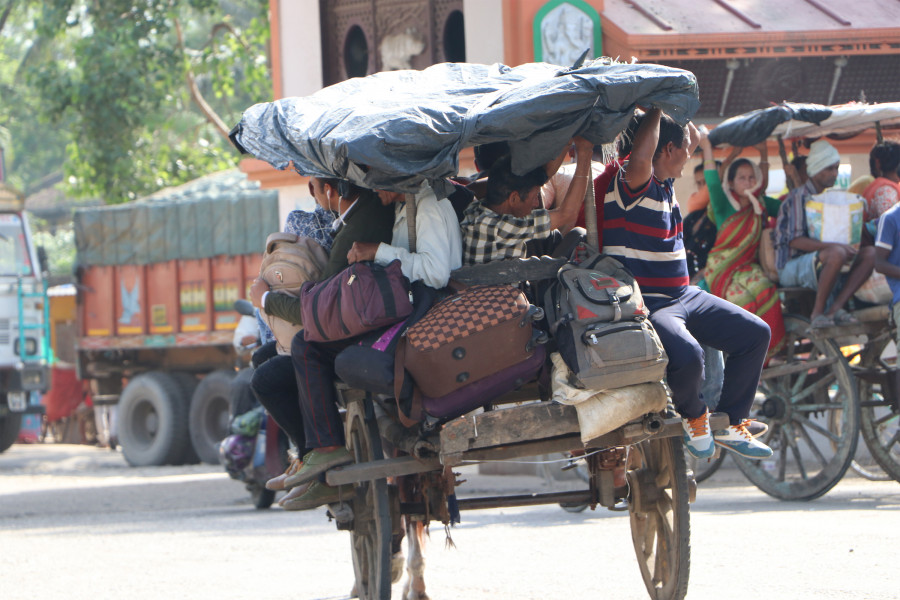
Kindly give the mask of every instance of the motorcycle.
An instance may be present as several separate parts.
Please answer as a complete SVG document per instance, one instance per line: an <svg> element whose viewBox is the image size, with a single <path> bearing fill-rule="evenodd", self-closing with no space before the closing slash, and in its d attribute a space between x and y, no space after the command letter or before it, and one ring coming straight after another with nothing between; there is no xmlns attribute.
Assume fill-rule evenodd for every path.
<svg viewBox="0 0 900 600"><path fill-rule="evenodd" d="M267 509L274 503L276 492L265 488L266 481L285 471L288 465L289 440L287 436L261 406L250 388L250 380L254 371L252 366L241 370L232 381L229 394L230 418L230 435L220 443L219 450L221 461L230 477L245 484L257 509ZM234 344L240 354L247 354L260 345L253 306L247 300L237 300L234 305L237 312L242 315L242 322L235 331Z"/></svg>

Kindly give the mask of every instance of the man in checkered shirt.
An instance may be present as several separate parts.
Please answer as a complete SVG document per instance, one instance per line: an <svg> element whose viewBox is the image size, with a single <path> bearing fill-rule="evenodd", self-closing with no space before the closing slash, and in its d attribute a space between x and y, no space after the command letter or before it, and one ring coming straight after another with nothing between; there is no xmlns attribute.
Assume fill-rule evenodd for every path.
<svg viewBox="0 0 900 600"><path fill-rule="evenodd" d="M486 197L469 205L466 209L461 224L463 236L463 265L479 264L507 258L523 258L528 255L527 241L549 239L556 229L565 234L572 228L582 207L587 186L591 178L591 159L594 145L578 136L574 139L576 150L576 172L560 207L549 210L542 208L540 189L547 178L544 168L538 168L522 176L512 174L510 157L506 156L498 160L491 168L488 180Z"/></svg>

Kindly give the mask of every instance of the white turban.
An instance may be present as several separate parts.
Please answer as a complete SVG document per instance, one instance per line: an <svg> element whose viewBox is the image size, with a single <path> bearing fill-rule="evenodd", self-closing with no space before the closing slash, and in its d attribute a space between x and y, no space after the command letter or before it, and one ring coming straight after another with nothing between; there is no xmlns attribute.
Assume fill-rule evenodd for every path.
<svg viewBox="0 0 900 600"><path fill-rule="evenodd" d="M807 157L806 164L807 175L811 178L825 169L840 162L840 156L837 150L829 143L825 140L820 139L810 145L810 152Z"/></svg>

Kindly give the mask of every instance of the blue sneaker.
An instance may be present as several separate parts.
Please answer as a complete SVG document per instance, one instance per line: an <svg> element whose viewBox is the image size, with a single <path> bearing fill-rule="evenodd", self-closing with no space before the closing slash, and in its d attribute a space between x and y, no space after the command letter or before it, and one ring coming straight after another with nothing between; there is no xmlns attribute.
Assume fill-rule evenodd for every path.
<svg viewBox="0 0 900 600"><path fill-rule="evenodd" d="M688 451L694 458L701 459L711 458L715 452L714 440L709 427L709 415L708 411L698 417L693 419L682 418L683 432L683 442Z"/></svg>
<svg viewBox="0 0 900 600"><path fill-rule="evenodd" d="M746 425L746 421L736 425L730 425L727 429L714 431L714 435L715 443L721 447L731 451L741 456L751 459L763 459L773 456L773 451L768 446L752 436L748 430Z"/></svg>

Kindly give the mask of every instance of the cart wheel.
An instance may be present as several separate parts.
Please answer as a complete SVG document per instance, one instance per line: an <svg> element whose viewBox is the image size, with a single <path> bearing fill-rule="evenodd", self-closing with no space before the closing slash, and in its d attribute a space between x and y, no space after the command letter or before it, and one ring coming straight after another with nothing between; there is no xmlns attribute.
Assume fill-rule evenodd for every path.
<svg viewBox="0 0 900 600"><path fill-rule="evenodd" d="M859 435L859 406L856 382L851 369L836 344L830 340L807 337L808 320L794 315L785 315L786 340L785 349L780 356L786 360L783 364L766 369L763 373L751 413L756 418L769 424L769 431L760 439L772 448L774 455L766 460L753 460L733 455L738 467L750 481L765 493L783 500L811 500L822 496L841 480L853 459Z"/></svg>
<svg viewBox="0 0 900 600"><path fill-rule="evenodd" d="M859 393L862 406L860 410L860 428L865 442L873 458L889 477L900 482L900 412L896 403L891 402L883 397L878 387L873 388L871 383L860 380Z"/></svg>
<svg viewBox="0 0 900 600"><path fill-rule="evenodd" d="M697 459L685 450L684 453L686 463L688 470L693 471L695 482L701 483L710 477L720 468L726 457L726 450L721 450L717 457L709 459Z"/></svg>
<svg viewBox="0 0 900 600"><path fill-rule="evenodd" d="M626 474L629 485L628 503L633 543L644 582L650 597L656 600L680 600L685 597L689 580L690 560L689 484L681 439L676 438L653 438L633 446L629 454L629 469Z"/></svg>
<svg viewBox="0 0 900 600"><path fill-rule="evenodd" d="M389 599L391 594L391 547L392 529L387 480L383 478L362 482L356 485L353 505L354 523L351 532L351 546L357 593L360 600L376 600ZM371 400L365 400L365 407L362 402L351 402L347 409L348 437L349 448L357 463L383 459L381 439L372 410Z"/></svg>

